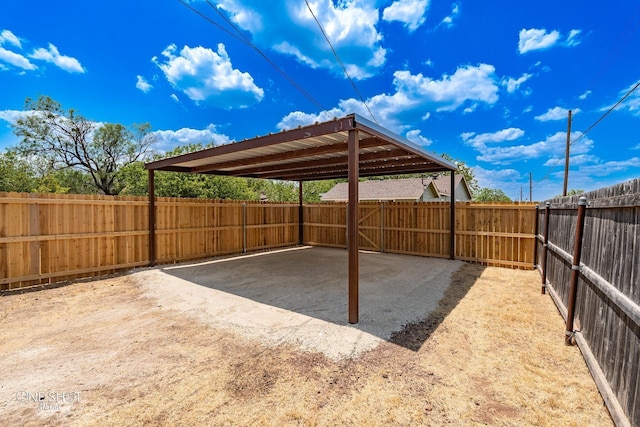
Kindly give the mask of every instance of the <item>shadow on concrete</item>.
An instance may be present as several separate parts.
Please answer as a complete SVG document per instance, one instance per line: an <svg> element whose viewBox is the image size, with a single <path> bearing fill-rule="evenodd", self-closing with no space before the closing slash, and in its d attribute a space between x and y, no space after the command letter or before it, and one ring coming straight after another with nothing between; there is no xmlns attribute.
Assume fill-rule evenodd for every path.
<svg viewBox="0 0 640 427"><path fill-rule="evenodd" d="M312 318L361 331L415 351L427 340L433 331L464 296L480 275L484 268L444 259L393 254L360 252L359 324L348 324L348 296L347 251L342 249L301 246L287 249L214 259L202 262L162 267L162 273L208 288L302 315L292 322L290 313L283 313L282 319L271 319L273 310L266 312L257 308L253 313L238 313L237 308L215 309L215 315L233 320L234 316L241 316L262 327L285 327L295 328L304 323L311 329L308 333L315 332L304 318ZM215 299L225 298L223 294L216 293Z"/></svg>

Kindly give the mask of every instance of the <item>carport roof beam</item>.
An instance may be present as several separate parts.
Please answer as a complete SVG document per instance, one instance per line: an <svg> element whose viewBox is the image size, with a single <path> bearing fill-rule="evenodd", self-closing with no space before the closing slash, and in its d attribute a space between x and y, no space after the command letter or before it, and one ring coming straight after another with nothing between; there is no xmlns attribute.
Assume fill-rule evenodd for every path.
<svg viewBox="0 0 640 427"><path fill-rule="evenodd" d="M264 178L303 181L338 178L348 178L348 135L350 130L358 129L359 157L364 160L360 165L360 176L391 175L407 173L449 171L457 169L455 164L427 151L408 140L385 129L355 114L351 114L342 118L258 137L147 163L145 169L154 170L260 178L268 171L277 172ZM326 163L336 167L336 172L328 175L322 168L312 169L305 167L308 161L308 166ZM382 169L379 173L374 170L378 164ZM397 161L391 168L391 161ZM405 158L406 162L398 161ZM371 169L365 174L365 169Z"/></svg>

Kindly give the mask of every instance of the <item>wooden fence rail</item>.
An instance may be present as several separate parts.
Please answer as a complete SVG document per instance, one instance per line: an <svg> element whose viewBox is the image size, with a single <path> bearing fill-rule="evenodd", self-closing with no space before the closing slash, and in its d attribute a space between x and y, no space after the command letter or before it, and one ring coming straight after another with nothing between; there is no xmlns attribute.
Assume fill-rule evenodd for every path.
<svg viewBox="0 0 640 427"><path fill-rule="evenodd" d="M537 236L538 260L543 280L543 291L547 289L567 322L568 329L579 345L616 425L640 425L640 179L584 194L587 204L584 221L584 233L581 248L581 261L577 263L572 255L578 227L578 196L553 200L538 209L538 220L542 234ZM575 314L571 320L571 310L567 310L570 300L570 281L572 271L577 273L575 300Z"/></svg>
<svg viewBox="0 0 640 427"><path fill-rule="evenodd" d="M534 264L535 216L535 204L529 203L490 204L486 203L460 202L456 204L455 258L467 261L514 268L532 268ZM376 251L434 257L450 257L450 203L432 203L385 202L381 203L360 203L359 243L361 248ZM304 243L312 245L338 247L346 247L346 204L334 203L304 205Z"/></svg>
<svg viewBox="0 0 640 427"><path fill-rule="evenodd" d="M67 195L43 195L16 193L0 193L0 290L12 289L84 277L97 276L135 267L149 265L148 237L148 199L144 197L122 197ZM262 249L298 244L298 205L229 201L169 198L156 198L156 207L158 262L166 263Z"/></svg>
<svg viewBox="0 0 640 427"><path fill-rule="evenodd" d="M123 197L0 193L0 290L11 289L109 273L138 266L147 266L149 261L148 234L148 199L144 197ZM156 198L156 258L159 263L168 263L249 251L294 245L300 242L299 205L233 201L169 198ZM534 204L492 204L458 203L456 209L455 258L469 261L515 268L533 268L535 208ZM359 244L362 249L424 256L450 257L450 203L399 203L362 203L360 207ZM346 247L346 204L310 204L303 207L304 243L322 246Z"/></svg>

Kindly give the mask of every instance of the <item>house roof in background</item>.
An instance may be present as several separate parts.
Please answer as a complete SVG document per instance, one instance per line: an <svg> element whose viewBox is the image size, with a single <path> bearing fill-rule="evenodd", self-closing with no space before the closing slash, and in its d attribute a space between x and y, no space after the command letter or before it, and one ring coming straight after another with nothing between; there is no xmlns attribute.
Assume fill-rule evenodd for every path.
<svg viewBox="0 0 640 427"><path fill-rule="evenodd" d="M156 170L297 181L348 178L348 145L349 131L357 129L359 142L359 173L361 177L456 170L455 164L425 150L406 139L387 130L355 114L351 114L339 119L259 137L148 163L144 166L150 170Z"/></svg>
<svg viewBox="0 0 640 427"><path fill-rule="evenodd" d="M359 200L415 200L419 199L428 187L432 186L437 197L451 195L450 176L439 176L435 178L425 177L423 186L423 178L412 178L362 181L358 184L359 196ZM330 190L322 196L322 200L343 201L348 200L348 183L338 183ZM455 180L456 188L464 178L462 175L456 175Z"/></svg>

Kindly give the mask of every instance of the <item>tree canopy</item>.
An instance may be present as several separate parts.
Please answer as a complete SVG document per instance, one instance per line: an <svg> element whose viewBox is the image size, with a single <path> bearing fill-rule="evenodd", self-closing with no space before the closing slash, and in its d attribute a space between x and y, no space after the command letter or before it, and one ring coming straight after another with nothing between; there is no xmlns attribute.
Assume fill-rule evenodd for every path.
<svg viewBox="0 0 640 427"><path fill-rule="evenodd" d="M72 169L86 173L91 179L91 184L98 192L108 195L120 194L123 184L117 179L120 169L142 159L147 155L154 140L148 124L137 124L127 128L123 125L110 123L100 124L89 120L78 114L72 109L66 110L56 101L46 96L42 96L35 100L27 98L25 105L27 113L17 120L13 126L13 132L22 139L15 151L25 159L34 158L42 159L52 171Z"/></svg>
<svg viewBox="0 0 640 427"><path fill-rule="evenodd" d="M481 202L510 202L512 201L502 190L498 189L493 189L484 187L478 190L474 193L473 200Z"/></svg>
<svg viewBox="0 0 640 427"><path fill-rule="evenodd" d="M149 124L135 124L129 127L115 123L99 123L87 119L72 109L64 109L61 104L47 96L42 96L35 100L27 98L25 102L26 112L13 124L13 131L21 139L18 145L0 154L0 191L121 195L148 195L148 175L143 162L189 153L211 147L213 143L201 143L184 145L162 154L154 153L151 148L155 139ZM271 180L166 172L158 171L155 176L156 195L162 197L178 197L258 200L263 197L270 201L297 202L299 191L297 183ZM303 185L303 200L308 203L319 202L322 194L330 190L340 180L307 181ZM464 175L472 194L479 188L472 169L463 162L444 154L443 158L454 162L458 167L458 173ZM421 174L412 174L400 176L378 177L372 179L415 177Z"/></svg>

